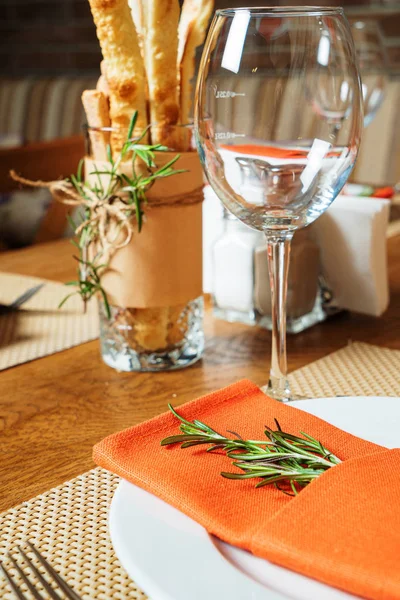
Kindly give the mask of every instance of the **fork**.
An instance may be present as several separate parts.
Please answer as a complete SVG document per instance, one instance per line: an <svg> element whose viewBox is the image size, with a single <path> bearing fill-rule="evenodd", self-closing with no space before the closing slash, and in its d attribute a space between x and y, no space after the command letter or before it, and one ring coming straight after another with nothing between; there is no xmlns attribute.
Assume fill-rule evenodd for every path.
<svg viewBox="0 0 400 600"><path fill-rule="evenodd" d="M24 572L12 555L9 552L8 557L12 563L20 577L36 600L46 600L46 597L42 595L32 581L36 578L47 592L48 596L54 600L62 600L61 596L58 595L54 589L38 570L26 553L20 546L18 550L24 561L29 566L33 573L34 577L29 578ZM67 584L47 561L28 540L26 543L49 575L52 583L58 586L68 600L82 600L82 598ZM20 600L28 600L28 598L3 564L0 564L0 568L3 572L8 582L16 597Z"/></svg>
<svg viewBox="0 0 400 600"><path fill-rule="evenodd" d="M0 315L8 313L16 310L30 299L46 284L40 283L25 291L22 295L17 298L10 304L0 304Z"/></svg>

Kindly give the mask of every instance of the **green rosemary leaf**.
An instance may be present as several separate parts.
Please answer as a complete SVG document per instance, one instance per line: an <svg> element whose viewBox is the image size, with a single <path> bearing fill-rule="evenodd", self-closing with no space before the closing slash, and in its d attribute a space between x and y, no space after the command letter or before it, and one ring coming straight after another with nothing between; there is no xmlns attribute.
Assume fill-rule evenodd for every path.
<svg viewBox="0 0 400 600"><path fill-rule="evenodd" d="M151 147L151 150L155 151L159 151L166 152L171 150L166 146L160 144L156 144Z"/></svg>
<svg viewBox="0 0 400 600"><path fill-rule="evenodd" d="M80 187L80 183L76 177L72 174L70 178L74 186L79 193Z"/></svg>
<svg viewBox="0 0 400 600"><path fill-rule="evenodd" d="M216 443L210 446L206 449L206 452L213 452L217 450L223 449L225 448L225 444L223 443L217 444L219 443ZM208 443L210 443L209 441Z"/></svg>
<svg viewBox="0 0 400 600"><path fill-rule="evenodd" d="M80 184L82 181L82 176L84 161L84 159L81 159L79 162L77 172L77 179L79 182Z"/></svg>
<svg viewBox="0 0 400 600"><path fill-rule="evenodd" d="M179 421L181 434L169 437L161 441L161 445L180 444L182 449L202 445L207 445L206 452L220 451L224 453L238 471L220 473L223 477L234 480L258 478L257 488L272 484L284 493L292 496L297 494L299 490L324 473L327 469L339 464L340 460L326 449L321 442L305 434L301 437L284 432L280 426L279 422L275 420L277 431L265 425L265 434L267 439L263 441L242 439L238 433L227 430L234 438L227 438L222 436L203 422L196 420L191 422L183 418L170 404L169 409ZM282 488L278 483L284 484Z"/></svg>
<svg viewBox="0 0 400 600"><path fill-rule="evenodd" d="M187 170L182 170L184 169L180 170L169 170L165 172L158 174L154 175L154 179L159 179L169 177L173 175L175 175L187 172Z"/></svg>
<svg viewBox="0 0 400 600"><path fill-rule="evenodd" d="M176 418L183 423L184 423L190 426L193 424L182 417L182 416L177 413L177 412L170 403L168 403L168 407L169 409Z"/></svg>
<svg viewBox="0 0 400 600"><path fill-rule="evenodd" d="M79 292L73 292L69 294L59 303L58 308L60 308L66 303L69 298L77 294Z"/></svg>
<svg viewBox="0 0 400 600"><path fill-rule="evenodd" d="M306 433L302 431L301 430L301 435L308 439L310 442L315 443L316 441L316 439Z"/></svg>
<svg viewBox="0 0 400 600"><path fill-rule="evenodd" d="M100 270L107 268L107 263L103 263L96 266L92 265L91 266L89 262L89 265L93 270L96 274L97 276L99 271Z"/></svg>
<svg viewBox="0 0 400 600"><path fill-rule="evenodd" d="M111 319L111 309L109 303L108 298L103 288L100 287L99 290L103 298L106 315L108 319Z"/></svg>
<svg viewBox="0 0 400 600"><path fill-rule="evenodd" d="M135 111L131 119L128 130L127 140L130 140L132 137L133 131L137 121L138 115L138 111Z"/></svg>
<svg viewBox="0 0 400 600"><path fill-rule="evenodd" d="M122 173L121 172L121 177L124 182L125 182L133 188L135 186L130 184L132 184L132 180L126 174Z"/></svg>
<svg viewBox="0 0 400 600"><path fill-rule="evenodd" d="M144 204L148 204L147 196L146 195L144 190L139 188L137 192L141 200Z"/></svg>
<svg viewBox="0 0 400 600"><path fill-rule="evenodd" d="M142 213L140 205L140 200L137 193L135 192L134 191L133 196L135 209L135 213L137 222L138 230L139 234L141 232L142 224Z"/></svg>
<svg viewBox="0 0 400 600"><path fill-rule="evenodd" d="M193 423L195 426L202 430L206 432L212 433L216 433L213 429L201 422L197 420L194 420Z"/></svg>
<svg viewBox="0 0 400 600"><path fill-rule="evenodd" d="M75 230L77 226L71 215L67 214L67 220L72 229ZM73 241L71 242L76 244L76 243L74 239Z"/></svg>
<svg viewBox="0 0 400 600"><path fill-rule="evenodd" d="M143 131L141 135L137 138L135 138L135 141L130 143L133 145L130 145L128 149L129 151L133 149L132 146L133 146L138 145L141 141L147 134L150 129L151 129L151 125L148 125ZM128 139L130 139L129 137Z"/></svg>
<svg viewBox="0 0 400 600"><path fill-rule="evenodd" d="M167 170L174 164L178 161L180 157L179 153L164 165L157 170L154 174L155 175L162 173Z"/></svg>
<svg viewBox="0 0 400 600"><path fill-rule="evenodd" d="M166 438L162 440L161 445L163 445L161 446L174 444L188 441L197 440L195 441L202 440L202 436L188 435L177 435L175 436L171 436Z"/></svg>
<svg viewBox="0 0 400 600"><path fill-rule="evenodd" d="M137 148L136 151L137 156L149 167L154 167L156 166L154 162L152 154L148 151L147 151Z"/></svg>
<svg viewBox="0 0 400 600"><path fill-rule="evenodd" d="M136 142L131 144L131 149L136 150L138 149L146 152L151 151L153 151L156 147L157 146L146 144L140 144Z"/></svg>
<svg viewBox="0 0 400 600"><path fill-rule="evenodd" d="M110 144L107 144L106 149L107 158L109 162L113 165L113 158Z"/></svg>
<svg viewBox="0 0 400 600"><path fill-rule="evenodd" d="M201 440L197 441L191 441L185 442L181 444L181 448L183 449L199 445L203 445L209 443L207 440Z"/></svg>
<svg viewBox="0 0 400 600"><path fill-rule="evenodd" d="M93 184L95 185L95 192L98 197L100 194L104 194L104 190L103 183L101 177L101 175L106 175L110 176L109 172L105 171L100 171L96 166L94 170L95 171L91 173L91 175L95 175L97 180L97 183Z"/></svg>
<svg viewBox="0 0 400 600"><path fill-rule="evenodd" d="M273 484L277 482L282 482L282 481L286 482L286 480L289 485L291 480L287 480L283 477L280 475L276 475L275 477L271 477L262 479L262 480L255 485L256 488L260 488L265 486L268 485ZM282 489L279 491L283 491Z"/></svg>
<svg viewBox="0 0 400 600"><path fill-rule="evenodd" d="M221 476L227 479L232 479L236 480L245 479L249 479L254 478L254 475L245 474L229 472L220 472Z"/></svg>
<svg viewBox="0 0 400 600"><path fill-rule="evenodd" d="M80 257L73 255L73 259L77 261L79 263L88 266L90 266L90 263L89 263Z"/></svg>

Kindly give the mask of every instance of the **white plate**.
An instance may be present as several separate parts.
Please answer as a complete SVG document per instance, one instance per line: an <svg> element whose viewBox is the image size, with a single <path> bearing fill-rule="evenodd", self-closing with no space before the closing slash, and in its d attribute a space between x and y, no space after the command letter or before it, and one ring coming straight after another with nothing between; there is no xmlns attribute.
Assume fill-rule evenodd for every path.
<svg viewBox="0 0 400 600"><path fill-rule="evenodd" d="M110 534L116 553L128 573L149 596L153 600L281 600L285 599L308 600L346 600L354 597L272 564L249 553L224 543L207 533L203 527L163 501L126 481L121 481L113 498L110 513ZM400 446L400 398L376 397L341 397L309 400L293 403L298 407L323 419L355 435L390 448Z"/></svg>

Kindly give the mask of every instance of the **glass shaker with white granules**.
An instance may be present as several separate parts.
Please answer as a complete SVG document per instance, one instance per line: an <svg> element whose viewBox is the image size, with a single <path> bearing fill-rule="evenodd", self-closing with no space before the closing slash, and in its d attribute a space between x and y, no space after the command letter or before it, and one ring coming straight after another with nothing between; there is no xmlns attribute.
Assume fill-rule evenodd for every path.
<svg viewBox="0 0 400 600"><path fill-rule="evenodd" d="M216 317L231 322L235 321L253 325L257 324L268 329L272 329L271 316L271 297L268 270L267 248L263 234L248 227L224 209L223 218L223 232L213 245L212 255L213 269L213 312ZM313 237L312 226L297 232L293 238L287 300L287 329L289 333L298 333L327 318L329 312L327 308L332 301L331 294L322 283L320 275L320 251Z"/></svg>

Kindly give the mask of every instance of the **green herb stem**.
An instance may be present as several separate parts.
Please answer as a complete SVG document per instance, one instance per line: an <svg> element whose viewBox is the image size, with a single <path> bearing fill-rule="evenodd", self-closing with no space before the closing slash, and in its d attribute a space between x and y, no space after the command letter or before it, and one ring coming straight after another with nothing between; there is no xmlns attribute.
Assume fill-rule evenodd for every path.
<svg viewBox="0 0 400 600"><path fill-rule="evenodd" d="M223 451L232 462L232 465L243 472L221 472L222 477L236 480L257 478L262 480L256 484L256 488L272 484L284 493L291 495L296 495L300 489L318 477L328 469L340 463L340 459L327 450L320 442L311 436L302 432L300 437L283 431L275 419L276 431L266 426L264 431L266 439L261 441L255 440L243 440L239 434L230 431L235 437L229 438L222 435L197 419L191 422L183 418L170 404L169 409L179 421L181 434L167 437L160 442L162 446L181 444L181 448L187 448L202 445L208 445L206 452ZM283 489L280 484L284 485Z"/></svg>
<svg viewBox="0 0 400 600"><path fill-rule="evenodd" d="M107 296L101 282L102 275L109 266L101 250L93 259L89 260L86 253L90 245L95 246L99 239L99 230L94 224L95 211L93 198L102 203L112 204L117 196L125 205L121 210L125 218L136 218L138 234L142 229L144 221L143 204L147 203L146 192L158 179L178 174L184 171L174 169L173 166L180 156L176 156L160 168L156 168L155 157L155 152L164 152L170 149L160 144L141 144L149 128L148 126L137 139L132 137L138 115L136 110L129 125L126 139L118 156L114 158L110 146L106 147L109 166L100 171L96 166L91 174L95 176L95 183L90 183L83 181L83 161L80 161L76 175L71 175L70 180L77 194L85 200L84 215L78 241L73 240L72 243L77 246L79 253L77 259L79 263L79 279L68 284L76 287L76 291L69 294L61 302L60 307L74 294L80 294L85 305L95 295L100 295L104 301L106 316L111 319L111 310ZM128 175L118 172L122 163L131 158L132 174ZM139 173L136 167L138 162L142 162L145 167L145 174ZM71 224L76 232L79 226L71 220ZM108 176L108 181L104 182L103 176Z"/></svg>

